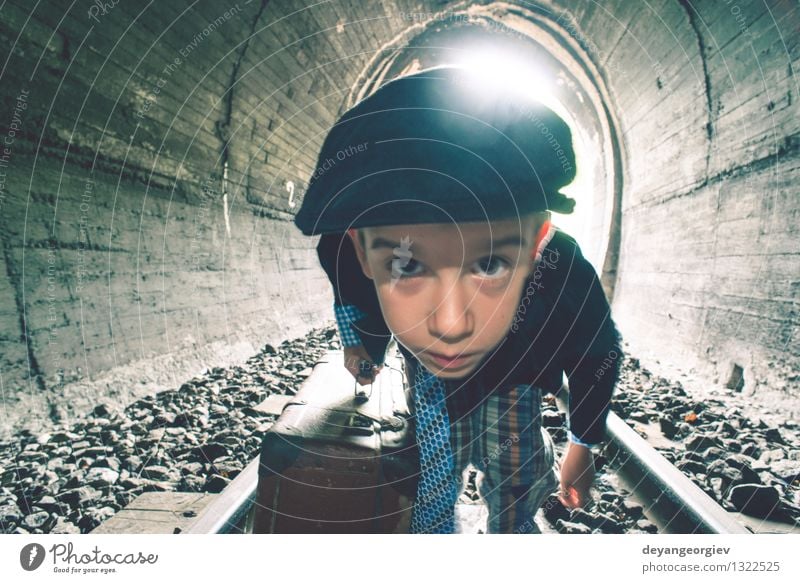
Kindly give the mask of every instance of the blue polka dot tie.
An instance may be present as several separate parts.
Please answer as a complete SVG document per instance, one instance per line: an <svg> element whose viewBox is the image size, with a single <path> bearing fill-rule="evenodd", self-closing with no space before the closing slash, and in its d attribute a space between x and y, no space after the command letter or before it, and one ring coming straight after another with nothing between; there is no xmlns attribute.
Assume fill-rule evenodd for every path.
<svg viewBox="0 0 800 583"><path fill-rule="evenodd" d="M446 534L454 532L454 507L457 497L456 484L452 477L454 464L449 438L449 419L445 403L445 389L444 382L425 369L418 361L413 393L416 411L416 427L417 439L420 455L420 476L410 526L410 533L429 533Z"/></svg>

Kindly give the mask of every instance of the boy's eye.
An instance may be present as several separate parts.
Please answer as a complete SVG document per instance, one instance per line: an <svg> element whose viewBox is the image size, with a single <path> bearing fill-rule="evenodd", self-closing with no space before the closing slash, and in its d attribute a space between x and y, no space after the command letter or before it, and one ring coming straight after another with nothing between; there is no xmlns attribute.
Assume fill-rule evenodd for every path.
<svg viewBox="0 0 800 583"><path fill-rule="evenodd" d="M400 277L409 277L419 275L421 266L417 261L411 258L399 257L401 258L396 257L390 261L388 268L391 272L393 276Z"/></svg>
<svg viewBox="0 0 800 583"><path fill-rule="evenodd" d="M510 267L507 261L499 257L493 256L489 256L477 261L475 264L479 275L490 278L499 278L505 276L508 272Z"/></svg>

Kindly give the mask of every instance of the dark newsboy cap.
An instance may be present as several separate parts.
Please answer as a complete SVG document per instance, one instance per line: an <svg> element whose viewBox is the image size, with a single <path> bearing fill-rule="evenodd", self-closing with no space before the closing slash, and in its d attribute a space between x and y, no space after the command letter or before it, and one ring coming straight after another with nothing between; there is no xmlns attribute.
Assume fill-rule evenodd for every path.
<svg viewBox="0 0 800 583"><path fill-rule="evenodd" d="M575 202L557 191L575 178L575 162L570 129L558 115L528 95L481 85L470 70L454 65L429 69L388 82L344 114L327 135L294 224L306 235L343 232L350 228L420 223L475 222L516 217L529 212L548 210L571 213Z"/></svg>

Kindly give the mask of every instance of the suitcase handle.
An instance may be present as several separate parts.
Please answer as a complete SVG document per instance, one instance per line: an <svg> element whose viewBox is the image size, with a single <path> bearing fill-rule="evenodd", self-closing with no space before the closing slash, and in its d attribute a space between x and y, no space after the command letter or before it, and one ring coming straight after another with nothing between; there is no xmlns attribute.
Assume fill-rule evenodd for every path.
<svg viewBox="0 0 800 583"><path fill-rule="evenodd" d="M359 361L359 368L358 377L369 378L374 378L375 370L378 366L367 360L363 359ZM355 380L354 391L355 399L360 402L367 401L372 396L373 386L372 381L370 384L369 395L359 384L357 379Z"/></svg>
<svg viewBox="0 0 800 583"><path fill-rule="evenodd" d="M383 416L377 417L370 415L360 410L356 415L367 418L378 423L381 431L387 430L394 431L403 431L407 424L406 419L400 415ZM363 359L359 362L359 377L372 378L375 371L376 365L367 360ZM355 400L361 402L368 401L372 394L374 383L370 383L370 390L368 395L363 389L359 391L359 386L357 380L355 382ZM393 369L390 365L388 368Z"/></svg>

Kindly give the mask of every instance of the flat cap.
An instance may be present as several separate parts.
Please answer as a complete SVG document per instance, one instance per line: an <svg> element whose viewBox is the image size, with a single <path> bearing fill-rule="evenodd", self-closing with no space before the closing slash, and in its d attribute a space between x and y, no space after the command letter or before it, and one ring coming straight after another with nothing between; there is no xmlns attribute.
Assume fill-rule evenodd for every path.
<svg viewBox="0 0 800 583"><path fill-rule="evenodd" d="M453 65L429 69L388 82L344 114L327 134L294 223L306 235L343 232L350 228L420 223L475 222L517 217L528 212L548 210L571 213L575 202L558 191L575 177L575 162L570 129L558 115L528 94L484 86L471 70Z"/></svg>

